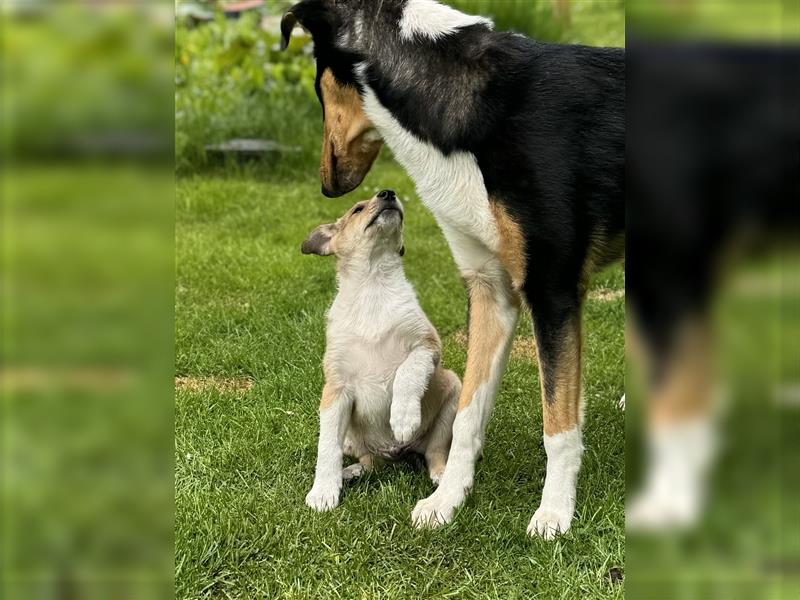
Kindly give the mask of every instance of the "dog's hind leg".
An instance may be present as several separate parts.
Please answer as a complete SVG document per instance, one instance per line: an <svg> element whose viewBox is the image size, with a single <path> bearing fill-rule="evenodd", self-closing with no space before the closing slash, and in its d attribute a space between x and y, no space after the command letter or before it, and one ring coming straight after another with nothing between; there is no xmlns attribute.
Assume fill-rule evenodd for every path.
<svg viewBox="0 0 800 600"><path fill-rule="evenodd" d="M424 453L430 477L434 484L438 485L445 469L452 440L452 434L453 424L457 411L461 386L460 380L456 374L448 370L441 370L437 375L439 381L435 392L442 395L440 410L435 419L425 440Z"/></svg>
<svg viewBox="0 0 800 600"><path fill-rule="evenodd" d="M512 290L510 277L497 258L490 257L476 270L463 270L469 295L469 327L467 364L456 417L453 427L453 440L445 469L438 488L431 496L418 502L412 514L413 523L419 527L442 525L451 521L455 511L464 501L473 484L475 464L481 454L485 431L505 367L519 311L518 295Z"/></svg>
<svg viewBox="0 0 800 600"><path fill-rule="evenodd" d="M537 345L543 413L544 444L547 456L546 476L539 508L535 512L528 527L528 533L550 539L569 530L575 509L577 480L582 458L581 407L582 386L581 375L581 328L580 301L578 292L562 292L550 287L538 285L527 296L532 311Z"/></svg>

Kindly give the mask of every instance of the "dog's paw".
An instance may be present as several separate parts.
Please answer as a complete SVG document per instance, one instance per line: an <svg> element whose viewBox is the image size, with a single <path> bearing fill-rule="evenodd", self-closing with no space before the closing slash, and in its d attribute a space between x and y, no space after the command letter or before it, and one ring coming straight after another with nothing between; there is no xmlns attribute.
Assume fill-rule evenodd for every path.
<svg viewBox="0 0 800 600"><path fill-rule="evenodd" d="M390 421L391 429L396 441L402 444L410 443L419 430L421 425L421 407L420 402L403 401L393 401L391 408Z"/></svg>
<svg viewBox="0 0 800 600"><path fill-rule="evenodd" d="M638 493L629 503L626 509L626 518L625 522L627 531L643 531L656 532L682 530L693 527L699 519L701 512L701 504L697 502L687 502L682 498L651 492Z"/></svg>
<svg viewBox="0 0 800 600"><path fill-rule="evenodd" d="M435 528L450 523L453 519L456 508L460 505L462 500L444 492L442 488L439 488L430 496L418 502L412 512L412 522L416 528Z"/></svg>
<svg viewBox="0 0 800 600"><path fill-rule="evenodd" d="M315 482L311 490L307 495L305 501L308 506L317 511L322 512L334 509L338 506L341 487L341 480L337 483L331 482L321 483Z"/></svg>
<svg viewBox="0 0 800 600"><path fill-rule="evenodd" d="M440 482L443 475L443 468L442 470L429 473L430 477L430 478L434 486L438 486Z"/></svg>
<svg viewBox="0 0 800 600"><path fill-rule="evenodd" d="M571 524L572 516L571 512L542 506L540 506L534 514L528 526L527 531L528 535L541 537L546 540L551 540L561 534L566 533L569 529Z"/></svg>
<svg viewBox="0 0 800 600"><path fill-rule="evenodd" d="M626 403L626 395L623 395L619 401L618 402L618 406L620 410L625 411Z"/></svg>

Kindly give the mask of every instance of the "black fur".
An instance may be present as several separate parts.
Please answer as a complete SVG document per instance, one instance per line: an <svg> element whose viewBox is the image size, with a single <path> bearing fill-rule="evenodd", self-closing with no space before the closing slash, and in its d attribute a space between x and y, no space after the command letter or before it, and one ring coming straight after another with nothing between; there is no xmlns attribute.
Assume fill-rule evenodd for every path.
<svg viewBox="0 0 800 600"><path fill-rule="evenodd" d="M687 323L707 323L723 260L731 261L733 244L795 237L800 226L800 48L694 44L642 43L634 41L629 50L628 205L628 228L627 301L650 360L654 385L659 383L663 369L675 353L676 335Z"/></svg>

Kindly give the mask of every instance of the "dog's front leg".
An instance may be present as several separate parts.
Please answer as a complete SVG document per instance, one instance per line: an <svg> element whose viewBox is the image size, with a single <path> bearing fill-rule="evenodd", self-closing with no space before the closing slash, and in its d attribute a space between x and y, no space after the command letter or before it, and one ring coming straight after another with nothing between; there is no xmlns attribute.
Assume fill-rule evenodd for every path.
<svg viewBox="0 0 800 600"><path fill-rule="evenodd" d="M323 391L320 407L320 431L315 478L313 486L305 500L307 505L319 511L331 510L337 506L342 485L343 471L342 465L343 457L343 444L351 413L352 401L343 390L336 388L330 384L326 384Z"/></svg>
<svg viewBox="0 0 800 600"><path fill-rule="evenodd" d="M390 425L394 436L397 441L404 444L410 442L420 429L421 421L421 403L428 386L438 360L438 353L432 341L430 347L422 346L415 348L397 370L394 381L390 417Z"/></svg>
<svg viewBox="0 0 800 600"><path fill-rule="evenodd" d="M449 523L452 519L456 508L462 504L472 486L476 461L481 455L485 430L506 364L519 310L518 298L512 290L508 275L496 260L492 259L480 271L466 272L465 277L469 294L469 328L467 362L457 415L453 427L453 439L447 463L438 488L431 496L418 502L412 514L412 520L417 527L434 526Z"/></svg>

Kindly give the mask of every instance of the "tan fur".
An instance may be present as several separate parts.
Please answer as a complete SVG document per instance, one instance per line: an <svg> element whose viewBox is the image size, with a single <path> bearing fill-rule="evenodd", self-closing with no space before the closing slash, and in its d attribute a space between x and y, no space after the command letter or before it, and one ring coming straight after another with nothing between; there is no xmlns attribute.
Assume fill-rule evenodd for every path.
<svg viewBox="0 0 800 600"><path fill-rule="evenodd" d="M342 188L346 192L353 189L361 182L376 158L383 143L374 132L374 128L364 112L357 89L353 86L343 85L337 81L330 69L325 69L320 80L321 95L324 108L324 131L320 167L320 175L323 186L330 191Z"/></svg>
<svg viewBox="0 0 800 600"><path fill-rule="evenodd" d="M504 283L475 274L466 280L470 304L467 361L462 391L459 404L459 411L469 406L476 390L490 378L494 358L502 349L508 335L498 313L496 294L505 293L502 289Z"/></svg>
<svg viewBox="0 0 800 600"><path fill-rule="evenodd" d="M326 382L322 393L320 405L320 410L324 410L328 408L335 401L337 397L334 386Z"/></svg>
<svg viewBox="0 0 800 600"><path fill-rule="evenodd" d="M625 252L625 239L624 235L620 235L612 239L603 241L598 238L590 241L590 244L582 266L579 292L582 297L586 295L592 275L598 272L609 265L623 257Z"/></svg>
<svg viewBox="0 0 800 600"><path fill-rule="evenodd" d="M540 375L543 414L544 434L550 436L571 430L578 426L580 415L581 391L581 357L580 320L577 319L565 330L560 352L555 366L556 370L556 375L553 398L546 397L544 377ZM540 359L540 374L543 372Z"/></svg>
<svg viewBox="0 0 800 600"><path fill-rule="evenodd" d="M694 420L712 413L713 385L713 369L711 355L710 334L706 325L694 322L684 325L678 336L676 345L659 386L652 390L650 401L649 419L652 426L663 427Z"/></svg>
<svg viewBox="0 0 800 600"><path fill-rule="evenodd" d="M509 214L503 206L495 201L490 201L490 208L495 220L499 241L499 247L497 255L502 265L508 272L511 278L513 287L518 293L523 288L526 276L526 247L525 240L519 225Z"/></svg>

